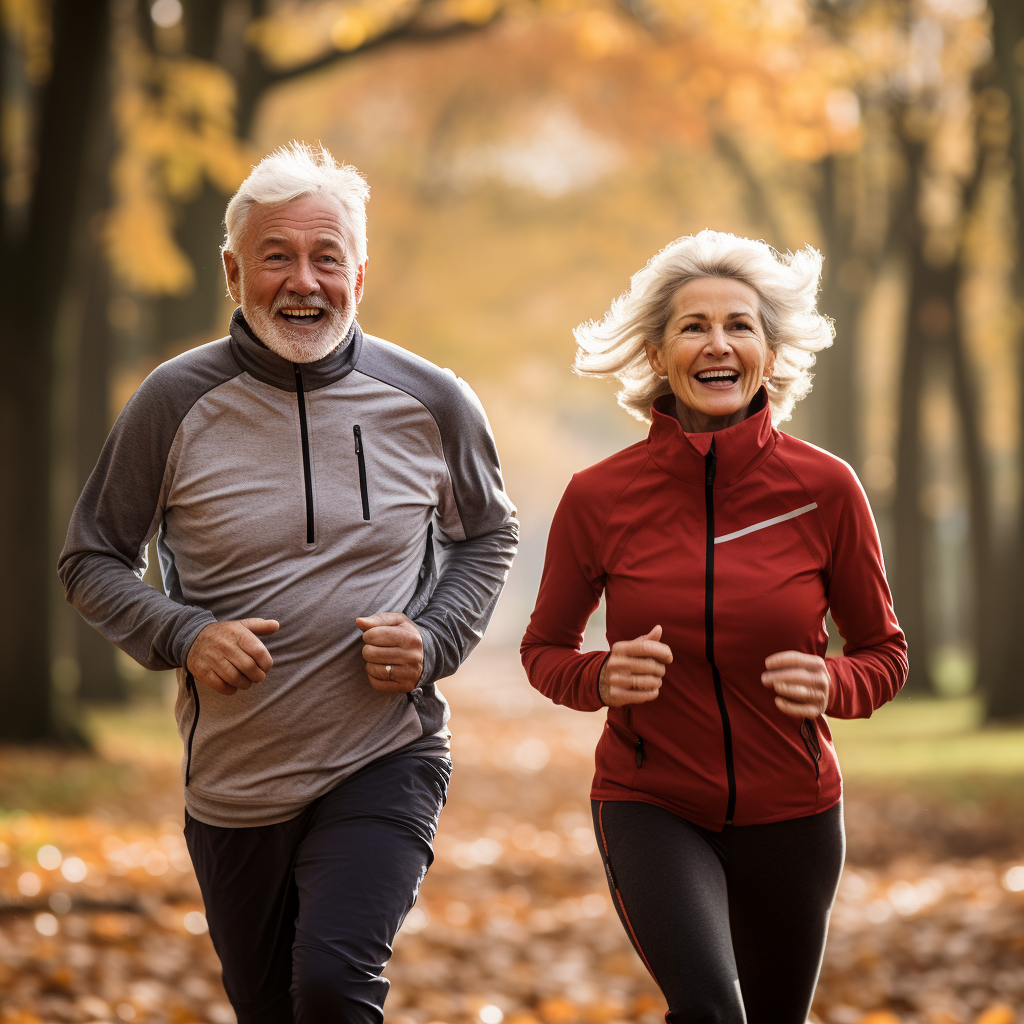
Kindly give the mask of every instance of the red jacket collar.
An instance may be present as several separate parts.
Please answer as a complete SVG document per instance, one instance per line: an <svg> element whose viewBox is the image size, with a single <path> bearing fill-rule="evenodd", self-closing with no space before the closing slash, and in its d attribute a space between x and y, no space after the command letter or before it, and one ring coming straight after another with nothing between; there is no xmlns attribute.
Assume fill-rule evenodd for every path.
<svg viewBox="0 0 1024 1024"><path fill-rule="evenodd" d="M744 421L718 431L702 433L685 433L674 414L674 395L658 397L652 408L652 423L648 440L649 455L658 466L673 476L685 482L704 486L705 457L714 441L717 464L715 487L729 486L755 469L768 457L775 445L776 433L771 422L771 412L766 391L762 386L752 400L750 413Z"/></svg>

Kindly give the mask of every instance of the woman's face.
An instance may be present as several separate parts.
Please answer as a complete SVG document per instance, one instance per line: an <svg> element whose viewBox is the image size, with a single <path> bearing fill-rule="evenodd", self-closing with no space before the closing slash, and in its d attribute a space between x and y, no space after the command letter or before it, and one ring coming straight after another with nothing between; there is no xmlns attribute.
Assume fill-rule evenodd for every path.
<svg viewBox="0 0 1024 1024"><path fill-rule="evenodd" d="M667 377L676 401L677 414L684 429L689 432L702 432L721 429L744 420L751 401L766 376L771 374L775 358L767 344L759 313L759 296L751 286L732 278L709 277L692 279L681 286L673 297L672 310L665 328L661 347L646 345L648 359L656 373Z"/></svg>

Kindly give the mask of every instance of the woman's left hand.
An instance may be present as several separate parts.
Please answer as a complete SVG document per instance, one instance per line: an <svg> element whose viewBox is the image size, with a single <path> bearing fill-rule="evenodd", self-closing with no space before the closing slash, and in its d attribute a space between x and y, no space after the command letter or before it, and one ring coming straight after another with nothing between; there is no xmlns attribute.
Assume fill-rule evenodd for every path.
<svg viewBox="0 0 1024 1024"><path fill-rule="evenodd" d="M774 654L765 659L766 670L761 677L764 686L775 690L775 704L785 715L798 719L814 719L824 713L828 705L831 686L831 679L824 660L820 657L795 651L785 651Z"/></svg>

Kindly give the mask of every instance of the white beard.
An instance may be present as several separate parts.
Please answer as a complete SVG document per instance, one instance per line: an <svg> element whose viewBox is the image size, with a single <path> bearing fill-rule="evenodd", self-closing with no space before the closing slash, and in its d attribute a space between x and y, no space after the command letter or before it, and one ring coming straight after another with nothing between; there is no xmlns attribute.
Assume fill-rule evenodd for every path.
<svg viewBox="0 0 1024 1024"><path fill-rule="evenodd" d="M333 351L346 337L354 319L356 311L354 305L343 313L316 296L311 296L296 300L277 300L270 309L247 302L243 279L240 283L242 313L256 337L272 351L291 362L308 363L322 359ZM290 329L291 325L276 320L276 311L289 306L314 306L324 311L323 317L312 327Z"/></svg>

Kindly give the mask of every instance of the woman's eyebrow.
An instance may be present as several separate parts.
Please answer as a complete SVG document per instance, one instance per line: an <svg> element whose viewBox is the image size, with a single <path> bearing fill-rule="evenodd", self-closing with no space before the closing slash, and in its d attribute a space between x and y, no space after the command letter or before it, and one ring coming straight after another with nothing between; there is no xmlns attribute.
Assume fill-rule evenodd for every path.
<svg viewBox="0 0 1024 1024"><path fill-rule="evenodd" d="M706 312L694 312L688 311L677 314L676 320L691 318L703 321L707 321L712 318ZM755 317L755 313L751 310L732 311L725 318L729 320L743 317Z"/></svg>

